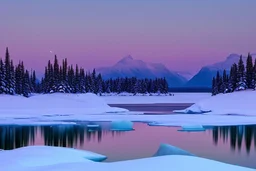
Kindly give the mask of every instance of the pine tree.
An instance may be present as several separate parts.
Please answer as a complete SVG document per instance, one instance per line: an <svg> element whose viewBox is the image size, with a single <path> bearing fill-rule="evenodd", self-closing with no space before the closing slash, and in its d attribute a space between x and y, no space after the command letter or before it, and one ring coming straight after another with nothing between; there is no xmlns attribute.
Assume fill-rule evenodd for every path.
<svg viewBox="0 0 256 171"><path fill-rule="evenodd" d="M9 92L11 95L15 94L15 71L13 63L13 62L11 59L10 66L10 87Z"/></svg>
<svg viewBox="0 0 256 171"><path fill-rule="evenodd" d="M223 86L222 84L223 93L227 93L228 91L228 78L225 68L222 75L223 80L222 78L223 84L222 82Z"/></svg>
<svg viewBox="0 0 256 171"><path fill-rule="evenodd" d="M22 78L21 69L21 63L19 63L17 67L15 69L15 81L16 85L15 88L15 92L18 94L22 94L22 80L21 76Z"/></svg>
<svg viewBox="0 0 256 171"><path fill-rule="evenodd" d="M94 68L93 71L91 75L91 92L95 93L96 94L97 94L96 85L96 72Z"/></svg>
<svg viewBox="0 0 256 171"><path fill-rule="evenodd" d="M242 57L241 55L238 63L238 71L237 75L238 79L237 90L242 90L246 89L246 84L245 69L244 64L243 62Z"/></svg>
<svg viewBox="0 0 256 171"><path fill-rule="evenodd" d="M231 87L232 91L235 91L237 89L238 79L239 81L238 76L238 71L237 64L233 64L231 68L230 75L230 89Z"/></svg>
<svg viewBox="0 0 256 171"><path fill-rule="evenodd" d="M252 87L255 91L256 85L256 60L255 58L253 69L253 78Z"/></svg>
<svg viewBox="0 0 256 171"><path fill-rule="evenodd" d="M4 64L1 58L0 61L0 94L6 93L6 88L5 73L5 69Z"/></svg>
<svg viewBox="0 0 256 171"><path fill-rule="evenodd" d="M23 93L22 93L25 97L29 97L31 93L29 82L29 73L26 69L24 76L24 80L23 85L24 83L23 87L24 85Z"/></svg>
<svg viewBox="0 0 256 171"><path fill-rule="evenodd" d="M34 93L37 92L37 88L36 79L36 74L34 70L31 77L32 90Z"/></svg>
<svg viewBox="0 0 256 171"><path fill-rule="evenodd" d="M253 64L252 57L249 52L247 59L246 66L246 86L249 88L253 88Z"/></svg>
<svg viewBox="0 0 256 171"><path fill-rule="evenodd" d="M86 91L85 84L86 86L85 74L84 69L81 68L80 71L80 80L79 85L80 83L79 87L79 91L82 93L85 93Z"/></svg>
<svg viewBox="0 0 256 171"><path fill-rule="evenodd" d="M98 88L97 93L99 93L100 97L102 95L103 91L103 82L101 74L99 74L97 78L97 86Z"/></svg>
<svg viewBox="0 0 256 171"><path fill-rule="evenodd" d="M218 70L216 76L215 84L217 88L216 91L217 89L216 94L218 94L220 93L221 85L220 74Z"/></svg>
<svg viewBox="0 0 256 171"><path fill-rule="evenodd" d="M80 75L78 65L76 65L75 72L74 87L74 93L78 93L80 88L79 89L80 81Z"/></svg>
<svg viewBox="0 0 256 171"><path fill-rule="evenodd" d="M5 70L5 80L6 90L6 94L12 94L10 93L11 89L11 75L10 71L11 73L10 61L10 57L8 48L6 48L5 59L5 64L4 62Z"/></svg>
<svg viewBox="0 0 256 171"><path fill-rule="evenodd" d="M53 90L56 92L58 88L60 82L60 78L59 67L57 56L55 55L54 61L53 72L53 80L54 78L53 83L54 81L53 86L57 89Z"/></svg>
<svg viewBox="0 0 256 171"><path fill-rule="evenodd" d="M216 83L215 85L216 80L215 77L213 77L212 82L212 96L216 95L216 91L215 93L216 89Z"/></svg>

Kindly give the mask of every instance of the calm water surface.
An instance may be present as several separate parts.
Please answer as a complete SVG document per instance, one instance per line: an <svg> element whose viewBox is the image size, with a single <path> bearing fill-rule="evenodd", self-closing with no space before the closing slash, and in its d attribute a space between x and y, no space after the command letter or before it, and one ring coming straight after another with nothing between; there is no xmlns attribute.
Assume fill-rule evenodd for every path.
<svg viewBox="0 0 256 171"><path fill-rule="evenodd" d="M101 128L93 130L89 129L86 125L92 123L81 123L77 125L36 126L0 126L0 149L12 149L24 146L33 145L45 145L71 147L92 151L106 155L108 158L107 162L117 161L131 159L150 157L156 152L161 143L167 143L184 149L198 156L238 165L254 168L256 168L256 164L255 160L256 156L256 126L241 126L213 127L203 132L180 132L178 127L157 127L149 126L144 123L134 123L134 131L124 132L109 131L109 123L105 122L103 123L96 123L101 125Z"/></svg>

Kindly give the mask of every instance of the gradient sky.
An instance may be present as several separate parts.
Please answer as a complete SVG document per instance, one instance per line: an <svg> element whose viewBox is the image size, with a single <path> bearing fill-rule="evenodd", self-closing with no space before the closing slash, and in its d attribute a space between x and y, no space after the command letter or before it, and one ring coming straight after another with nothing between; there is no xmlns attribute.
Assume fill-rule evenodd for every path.
<svg viewBox="0 0 256 171"><path fill-rule="evenodd" d="M124 56L131 54L134 58L144 60L148 62L160 62L165 64L169 68L173 70L181 70L196 71L203 65L210 64L214 62L222 60L231 53L245 54L249 52L256 52L256 0L158 0L39 0L0 0L0 57L4 57L5 47L9 47L12 58L16 61L23 60L28 68L33 68L41 71L48 61L54 57L50 50L57 54L60 59L67 57L71 63L77 63L81 66L88 68L111 65Z"/></svg>

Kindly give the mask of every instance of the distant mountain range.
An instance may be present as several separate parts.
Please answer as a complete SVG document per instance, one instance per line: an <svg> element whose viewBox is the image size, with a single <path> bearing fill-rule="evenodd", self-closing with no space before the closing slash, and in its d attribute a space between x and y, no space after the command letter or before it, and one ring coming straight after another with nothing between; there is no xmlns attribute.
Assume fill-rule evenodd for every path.
<svg viewBox="0 0 256 171"><path fill-rule="evenodd" d="M123 58L114 65L110 67L104 67L96 69L97 72L101 73L104 79L112 78L125 77L149 78L165 77L171 87L192 87L196 88L207 87L211 87L212 79L216 75L217 71L223 72L224 68L229 73L230 68L234 63L238 63L240 55L236 54L230 54L225 60L220 62L202 67L200 71L194 75L189 72L181 71L177 72L175 71L171 71L165 67L165 65L158 63L147 63L141 60L133 59L130 55ZM246 61L247 56L243 56L244 64ZM255 60L256 54L252 54L252 55Z"/></svg>
<svg viewBox="0 0 256 171"><path fill-rule="evenodd" d="M176 88L180 87L187 88L185 87L196 88L202 88L211 87L213 77L216 76L217 71L223 72L224 68L228 72L233 64L239 62L240 55L236 54L230 54L226 59L220 62L202 67L199 72L195 74L185 71L173 71L169 70L166 66L160 63L147 63L141 60L134 59L131 55L125 57L112 66L106 67L96 68L97 73L101 73L104 79L115 78L133 77L142 78L150 78L152 79L157 78L161 78L165 77L168 83L171 88L175 87ZM37 73L39 79L45 75L41 73ZM247 56L243 56L244 63L246 63ZM252 54L254 60L256 57L256 53Z"/></svg>
<svg viewBox="0 0 256 171"><path fill-rule="evenodd" d="M123 58L114 65L109 67L104 67L96 69L96 72L101 73L104 79L115 78L127 77L148 78L154 79L155 78L165 77L170 87L180 87L185 85L187 81L187 79L180 74L176 73L178 72L171 71L164 66L163 64L157 63L147 63L141 60L132 59L134 58L130 55Z"/></svg>
<svg viewBox="0 0 256 171"><path fill-rule="evenodd" d="M225 60L214 64L202 67L200 71L192 78L186 83L186 87L211 87L213 77L216 76L217 71L223 72L224 68L227 72L229 72L231 67L234 63L238 63L240 56L241 55L235 54L230 54ZM245 64L246 62L246 58L248 57L243 56L243 60ZM255 53L254 55L253 53L253 57L256 57Z"/></svg>

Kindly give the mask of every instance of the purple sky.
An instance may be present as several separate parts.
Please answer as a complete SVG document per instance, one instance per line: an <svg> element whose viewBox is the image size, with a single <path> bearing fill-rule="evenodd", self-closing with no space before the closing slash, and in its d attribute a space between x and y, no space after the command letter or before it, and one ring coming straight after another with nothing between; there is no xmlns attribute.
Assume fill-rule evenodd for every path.
<svg viewBox="0 0 256 171"><path fill-rule="evenodd" d="M74 1L68 0L22 0L18 1L12 0L0 0L0 57L4 57L5 47L9 47L11 56L15 61L23 60L28 68L33 68L39 70L43 69L49 59L53 59L53 55L50 51L56 53L60 59L67 57L71 63L78 63L79 65L89 69L95 67L111 65L124 56L131 54L134 58L144 60L148 62L160 62L164 64L169 68L173 70L181 70L196 71L203 65L210 64L214 62L222 60L231 53L247 54L249 52L256 52L256 24L255 20L256 16L256 0L227 0L223 1L201 0L195 0L191 1L183 0L107 0L78 0Z"/></svg>

